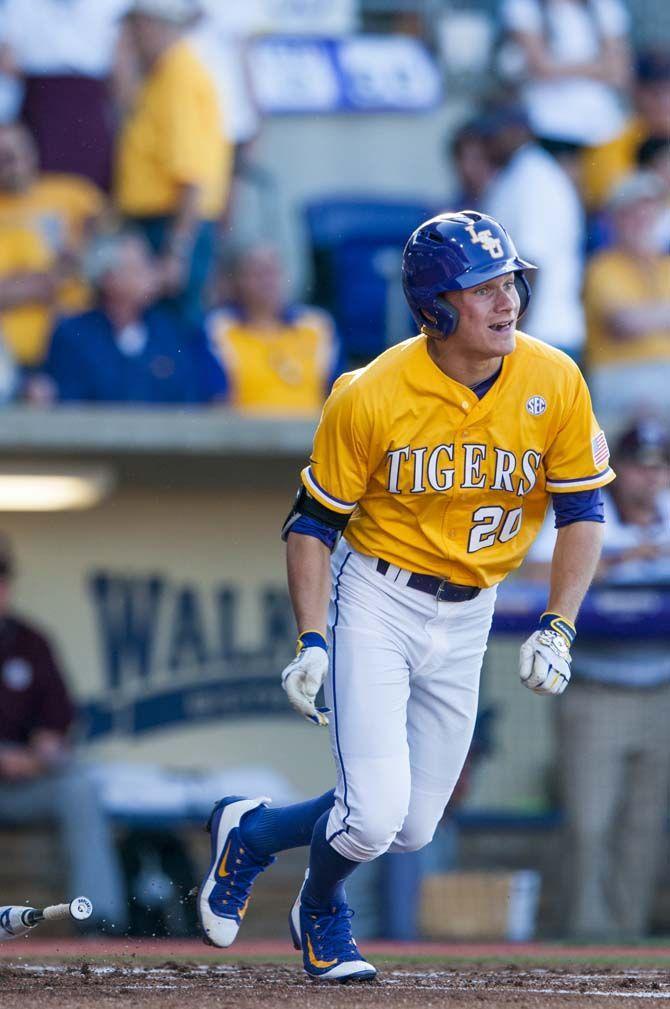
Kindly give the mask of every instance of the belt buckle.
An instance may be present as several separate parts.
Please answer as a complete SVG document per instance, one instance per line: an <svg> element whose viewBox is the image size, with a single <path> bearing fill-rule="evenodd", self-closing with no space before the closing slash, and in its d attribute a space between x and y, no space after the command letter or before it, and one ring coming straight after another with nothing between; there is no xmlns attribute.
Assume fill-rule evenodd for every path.
<svg viewBox="0 0 670 1009"><path fill-rule="evenodd" d="M441 580L436 593L435 597L437 601L444 601L443 593L442 595L444 589L449 587L452 583L447 579Z"/></svg>

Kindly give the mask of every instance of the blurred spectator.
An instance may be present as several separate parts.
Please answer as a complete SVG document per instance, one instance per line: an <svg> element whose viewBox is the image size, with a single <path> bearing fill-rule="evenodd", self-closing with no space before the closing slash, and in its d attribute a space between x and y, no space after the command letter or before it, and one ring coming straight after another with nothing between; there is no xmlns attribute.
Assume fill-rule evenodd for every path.
<svg viewBox="0 0 670 1009"><path fill-rule="evenodd" d="M14 562L8 542L3 535L0 539L0 824L22 824L41 823L46 819L57 822L69 870L68 891L72 894L84 894L92 899L94 910L93 927L104 924L122 930L126 920L125 893L108 821L99 804L97 788L71 752L68 736L73 722L73 706L51 645L41 633L14 613L11 607L11 593Z"/></svg>
<svg viewBox="0 0 670 1009"><path fill-rule="evenodd" d="M495 175L495 168L489 153L485 124L481 118L474 118L465 122L453 132L449 131L446 147L447 158L453 165L458 183L458 187L454 195L450 200L450 206L454 208L464 208L479 209L483 195Z"/></svg>
<svg viewBox="0 0 670 1009"><path fill-rule="evenodd" d="M643 171L649 172L656 176L660 181L664 191L664 206L657 223L657 234L660 251L670 252L670 138L650 137L639 146L637 153L637 165Z"/></svg>
<svg viewBox="0 0 670 1009"><path fill-rule="evenodd" d="M0 254L0 305L2 330L7 343L21 364L32 365L41 362L55 309L79 310L87 304L87 291L75 274L86 241L95 229L105 207L101 191L81 177L38 172L36 151L32 137L23 125L0 125L0 232L2 239Z"/></svg>
<svg viewBox="0 0 670 1009"><path fill-rule="evenodd" d="M219 238L225 240L225 230L232 220L238 227L241 219L250 234L258 234L259 220L267 220L269 203L274 213L275 183L272 171L262 166L253 156L254 142L259 134L261 119L254 90L248 58L250 36L260 27L269 28L260 6L247 3L243 5L222 4L217 0L200 0L205 14L190 35L194 48L211 75L216 86L222 117L222 132L233 147L231 189L219 228Z"/></svg>
<svg viewBox="0 0 670 1009"><path fill-rule="evenodd" d="M630 74L630 56L627 38L630 17L621 0L502 0L502 22L514 45L501 52L516 59L521 98L528 114L531 128L539 138L558 136L582 145L604 143L619 133L623 126L623 114L618 92L627 87Z"/></svg>
<svg viewBox="0 0 670 1009"><path fill-rule="evenodd" d="M211 312L206 321L210 346L226 374L229 387L229 402L233 407L247 412L279 414L313 414L319 411L334 379L341 369L340 345L332 319L325 311L309 306L287 304L284 279L278 251L269 244L253 244L231 253L225 272L230 278L231 300Z"/></svg>
<svg viewBox="0 0 670 1009"><path fill-rule="evenodd" d="M616 184L636 167L636 155L641 144L650 137L670 138L670 51L654 50L641 53L637 61L634 95L635 113L618 135L607 143L586 150L584 160L583 188L587 205L595 211L604 205Z"/></svg>
<svg viewBox="0 0 670 1009"><path fill-rule="evenodd" d="M581 354L585 332L581 293L584 235L583 212L575 185L562 165L533 139L525 114L518 106L507 105L493 110L486 119L490 157L498 169L482 200L482 209L502 223L514 236L520 255L539 267L537 280L533 280L533 297L528 315L523 321L523 330L577 358Z"/></svg>
<svg viewBox="0 0 670 1009"><path fill-rule="evenodd" d="M80 176L39 171L36 147L31 133L19 123L0 126L0 227L6 223L26 223L41 231L55 252L65 251L78 255L97 226L106 208L105 198L97 187Z"/></svg>
<svg viewBox="0 0 670 1009"><path fill-rule="evenodd" d="M604 428L611 431L620 426L620 417L644 410L670 415L670 254L658 252L657 225L662 213L664 189L657 177L648 173L636 173L619 183L608 205L615 237L611 247L594 255L587 266L584 297L588 324L587 363L594 410Z"/></svg>
<svg viewBox="0 0 670 1009"><path fill-rule="evenodd" d="M152 306L158 287L158 275L145 241L141 235L123 233L100 238L91 248L89 258L89 276L98 294L98 305L94 310L62 320L55 329L42 373L30 382L28 396L34 402L65 401L135 403L197 403L223 388L220 369L205 347L204 336L163 308Z"/></svg>
<svg viewBox="0 0 670 1009"><path fill-rule="evenodd" d="M81 174L103 188L109 187L112 156L113 112L110 101L109 79L112 75L121 19L131 0L4 0L0 21L0 36L24 84L23 118L36 136L42 170Z"/></svg>
<svg viewBox="0 0 670 1009"><path fill-rule="evenodd" d="M0 1L0 124L13 123L19 116L24 94L24 88L18 76L18 70L13 52L4 41L4 3Z"/></svg>
<svg viewBox="0 0 670 1009"><path fill-rule="evenodd" d="M653 889L665 835L670 767L670 629L664 638L655 639L628 637L616 641L578 635L573 650L572 679L568 690L559 700L557 750L568 836L565 848L569 880L568 933L583 941L624 941L641 939L648 931ZM670 431L652 420L638 423L623 433L612 456L618 479L604 492L606 518L603 553L597 579L601 584L635 586L670 586ZM552 527L545 525L528 558L548 571L555 537Z"/></svg>
<svg viewBox="0 0 670 1009"><path fill-rule="evenodd" d="M145 75L131 114L122 131L118 158L117 199L121 212L142 230L158 255L163 292L172 299L173 307L186 319L197 322L202 316L202 295L213 258L216 220L222 215L229 195L232 155L230 144L222 136L221 115L215 84L185 36L199 12L196 0L134 0L128 20L130 34Z"/></svg>
<svg viewBox="0 0 670 1009"><path fill-rule="evenodd" d="M243 8L221 3L217 0L200 0L205 15L198 23L190 36L197 51L205 63L216 84L221 107L223 132L237 148L250 143L259 133L260 119L246 58L246 19L241 14Z"/></svg>
<svg viewBox="0 0 670 1009"><path fill-rule="evenodd" d="M13 400L18 393L21 386L19 370L11 353L6 346L0 332L0 405L4 405Z"/></svg>
<svg viewBox="0 0 670 1009"><path fill-rule="evenodd" d="M0 326L6 344L20 365L31 366L39 364L43 358L56 300L56 293L62 277L59 267L41 236L31 229L19 226L5 225L2 229L0 245Z"/></svg>

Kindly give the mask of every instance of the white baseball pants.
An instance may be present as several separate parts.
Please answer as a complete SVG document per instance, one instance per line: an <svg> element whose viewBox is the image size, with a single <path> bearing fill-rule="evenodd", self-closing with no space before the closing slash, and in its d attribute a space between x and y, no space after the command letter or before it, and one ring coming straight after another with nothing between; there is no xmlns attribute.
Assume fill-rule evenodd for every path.
<svg viewBox="0 0 670 1009"><path fill-rule="evenodd" d="M331 745L338 772L335 803L329 817L327 838L341 855L356 861L368 861L387 851L405 852L419 849L430 842L460 774L471 742L477 710L479 677L493 614L496 588L483 589L474 600L456 603L440 602L428 594L405 586L409 573L392 565L384 576L376 570L377 560L355 552L343 538L332 557L333 587L329 611L331 668L325 687L330 716Z"/></svg>

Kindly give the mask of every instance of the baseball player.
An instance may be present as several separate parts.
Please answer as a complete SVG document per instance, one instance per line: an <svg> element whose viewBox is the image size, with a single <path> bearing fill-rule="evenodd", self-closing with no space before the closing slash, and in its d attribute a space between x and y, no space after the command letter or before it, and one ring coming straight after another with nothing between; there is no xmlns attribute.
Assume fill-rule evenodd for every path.
<svg viewBox="0 0 670 1009"><path fill-rule="evenodd" d="M365 368L339 377L325 406L295 504L284 525L290 593L299 631L297 656L282 673L282 684L294 709L319 726L328 724L337 773L336 789L302 804L272 810L265 798L221 800L211 816L212 862L199 894L199 916L207 940L221 947L232 944L245 912L252 883L279 851L310 843L309 871L290 915L291 933L308 975L327 980L367 979L377 973L356 948L343 883L359 864L385 853L414 851L429 843L456 783L470 745L476 715L479 677L499 581L520 565L543 520L551 494L558 528L547 611L521 651L520 674L523 685L541 694L560 694L568 684L575 617L599 559L603 514L600 489L614 478L605 439L593 416L588 390L576 365L567 356L515 328L532 295L525 273L536 268L520 258L510 237L495 220L470 210L429 219L410 236L403 257L403 287L420 334L386 351ZM323 683L328 708L316 707L316 696Z"/></svg>

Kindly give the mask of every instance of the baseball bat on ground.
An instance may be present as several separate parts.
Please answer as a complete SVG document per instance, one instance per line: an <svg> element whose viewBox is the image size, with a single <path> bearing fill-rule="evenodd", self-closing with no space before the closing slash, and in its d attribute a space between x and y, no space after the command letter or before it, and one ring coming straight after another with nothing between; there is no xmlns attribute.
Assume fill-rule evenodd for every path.
<svg viewBox="0 0 670 1009"><path fill-rule="evenodd" d="M83 896L78 896L68 903L53 905L40 909L24 906L0 906L0 941L5 941L26 934L41 922L66 919L81 921L88 919L92 915L93 907L91 901Z"/></svg>

